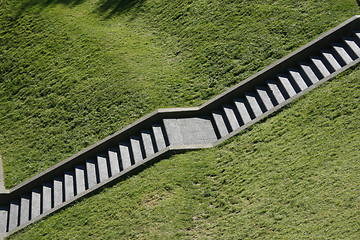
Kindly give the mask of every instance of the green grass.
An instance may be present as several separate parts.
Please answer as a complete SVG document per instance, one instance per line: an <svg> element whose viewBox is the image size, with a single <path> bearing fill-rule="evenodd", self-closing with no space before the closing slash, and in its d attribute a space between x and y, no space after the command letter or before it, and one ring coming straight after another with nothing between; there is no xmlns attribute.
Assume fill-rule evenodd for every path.
<svg viewBox="0 0 360 240"><path fill-rule="evenodd" d="M270 1L226 1L86 0L24 0L20 1L0 0L0 152L4 161L7 187L11 187L60 161L154 110L161 107L196 106L216 95L359 12L356 0ZM12 236L16 239L90 239L237 239L272 238L293 239L358 239L360 226L359 211L359 136L359 85L360 69L347 73L298 100L285 109L220 146L213 149L189 152L165 159L140 173L78 203Z"/></svg>
<svg viewBox="0 0 360 240"><path fill-rule="evenodd" d="M226 1L130 1L90 0L84 1L46 0L25 0L19 1L1 0L0 19L0 67L0 152L3 157L7 187L12 187L33 175L40 172L132 122L160 107L193 106L200 104L238 82L357 13L358 8L354 0L340 1L244 1L240 2Z"/></svg>
<svg viewBox="0 0 360 240"><path fill-rule="evenodd" d="M103 190L98 194L88 197L65 209L13 235L10 239L278 239L360 239L360 199L359 195L360 167L359 133L360 109L360 66L354 72L350 71L319 87L276 114L218 147L175 155L158 163L131 177Z"/></svg>

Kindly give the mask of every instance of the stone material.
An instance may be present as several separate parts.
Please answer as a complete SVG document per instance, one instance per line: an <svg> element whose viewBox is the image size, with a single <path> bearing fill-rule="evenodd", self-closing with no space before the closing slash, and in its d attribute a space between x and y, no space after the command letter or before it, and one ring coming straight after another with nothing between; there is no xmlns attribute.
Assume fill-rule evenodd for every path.
<svg viewBox="0 0 360 240"><path fill-rule="evenodd" d="M158 151L160 151L166 147L166 143L164 135L164 130L162 126L163 125L157 124L153 124L152 127L157 148Z"/></svg>
<svg viewBox="0 0 360 240"><path fill-rule="evenodd" d="M224 118L224 114L222 112L218 111L213 111L212 114L213 117L219 133L220 135L220 137L224 137L229 134L229 132L226 125Z"/></svg>
<svg viewBox="0 0 360 240"><path fill-rule="evenodd" d="M193 118L166 119L164 119L164 123L166 131L168 135L169 141L171 146L198 145L203 144L214 143L217 139L216 134L210 119L205 117L195 117Z"/></svg>
<svg viewBox="0 0 360 240"><path fill-rule="evenodd" d="M2 158L0 154L0 192L4 192L6 191L5 187L4 176L3 167Z"/></svg>
<svg viewBox="0 0 360 240"><path fill-rule="evenodd" d="M99 176L99 181L102 182L109 178L108 169L107 161L107 157L106 156L101 154L97 156L97 160Z"/></svg>
<svg viewBox="0 0 360 240"><path fill-rule="evenodd" d="M300 66L301 68L304 72L308 78L311 82L313 84L317 83L319 80L319 79L315 73L310 65L306 63L300 63Z"/></svg>
<svg viewBox="0 0 360 240"><path fill-rule="evenodd" d="M243 124L245 124L251 121L251 117L249 113L249 111L245 102L245 100L239 99L234 99L235 105L240 115L241 121L242 119Z"/></svg>
<svg viewBox="0 0 360 240"><path fill-rule="evenodd" d="M26 195L25 195L21 197L20 208L20 225L23 224L25 224L28 220L29 222L30 216L30 196Z"/></svg>

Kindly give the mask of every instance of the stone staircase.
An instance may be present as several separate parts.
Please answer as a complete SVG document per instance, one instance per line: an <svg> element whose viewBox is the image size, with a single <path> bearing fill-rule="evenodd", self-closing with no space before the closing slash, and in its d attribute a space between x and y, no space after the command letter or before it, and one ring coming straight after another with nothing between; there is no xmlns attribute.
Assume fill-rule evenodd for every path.
<svg viewBox="0 0 360 240"><path fill-rule="evenodd" d="M5 236L14 232L69 204L85 195L110 183L151 161L158 159L173 150L213 147L265 117L324 82L358 63L360 58L360 17L356 16L328 32L251 77L197 108L169 109L160 109L142 118L125 128L78 153L8 191L0 192L0 234Z"/></svg>

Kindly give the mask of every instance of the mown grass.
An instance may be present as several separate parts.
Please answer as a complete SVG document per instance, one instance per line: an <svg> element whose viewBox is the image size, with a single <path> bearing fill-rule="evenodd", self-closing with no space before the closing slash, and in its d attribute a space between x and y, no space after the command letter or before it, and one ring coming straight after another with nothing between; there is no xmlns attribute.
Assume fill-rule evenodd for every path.
<svg viewBox="0 0 360 240"><path fill-rule="evenodd" d="M0 88L1 107L0 112L0 151L3 157L7 187L11 187L73 154L152 111L160 107L189 106L198 105L238 82L358 12L356 2L352 0L342 1L222 1L121 1L99 0L76 1L66 0L39 1L29 0L18 1L2 0L1 4L0 25L0 51L1 55Z"/></svg>
<svg viewBox="0 0 360 240"><path fill-rule="evenodd" d="M0 10L0 149L5 165L6 185L10 187L41 171L159 107L189 106L198 105L359 12L356 1L290 1L154 1L68 0L36 1L30 0L18 1L2 0ZM358 181L359 138L357 134L359 118L359 91L358 82L360 70L356 69L317 89L282 111L217 148L186 153L165 159L140 173L76 204L12 236L16 239L66 239L70 238L85 239L237 239L241 238L324 239L328 238L359 239L359 193Z"/></svg>
<svg viewBox="0 0 360 240"><path fill-rule="evenodd" d="M10 239L279 239L360 239L360 199L359 195L360 167L359 133L360 109L360 66L354 72L350 71L319 87L276 114L218 147L175 155L159 162L141 172L71 206L13 235Z"/></svg>

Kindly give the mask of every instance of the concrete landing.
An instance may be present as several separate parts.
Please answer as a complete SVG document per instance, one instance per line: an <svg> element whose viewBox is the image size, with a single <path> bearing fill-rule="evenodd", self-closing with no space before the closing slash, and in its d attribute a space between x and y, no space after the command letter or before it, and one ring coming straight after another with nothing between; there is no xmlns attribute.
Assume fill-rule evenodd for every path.
<svg viewBox="0 0 360 240"><path fill-rule="evenodd" d="M164 123L165 129L167 133L170 145L171 146L178 146L195 145L208 144L217 141L217 139L213 125L209 117L195 117L193 118L164 119Z"/></svg>

